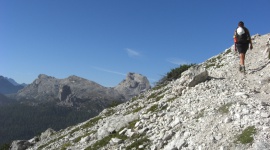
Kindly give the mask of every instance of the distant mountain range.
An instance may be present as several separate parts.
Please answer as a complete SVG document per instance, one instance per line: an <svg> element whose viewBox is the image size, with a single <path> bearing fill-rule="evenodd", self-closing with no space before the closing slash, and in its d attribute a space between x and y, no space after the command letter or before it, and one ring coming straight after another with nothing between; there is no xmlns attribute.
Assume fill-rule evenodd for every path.
<svg viewBox="0 0 270 150"><path fill-rule="evenodd" d="M25 87L26 86L28 85L24 83L20 84L15 81L15 80L11 78L5 77L5 79L6 79L11 83L16 86L20 85Z"/></svg>
<svg viewBox="0 0 270 150"><path fill-rule="evenodd" d="M115 87L105 87L97 83L74 75L64 79L58 79L54 77L43 74L41 74L30 84L25 87L21 85L12 84L13 80L7 80L9 79L1 76L0 84L3 94L0 94L0 117L1 115L0 124L0 150L2 144L11 142L12 140L19 139L25 139L35 135L48 128L52 128L55 130L59 130L86 120L99 114L103 109L114 106L127 101L131 98L151 88L148 79L142 75L134 73L128 73L125 79ZM13 88L17 86L17 90Z"/></svg>
<svg viewBox="0 0 270 150"><path fill-rule="evenodd" d="M24 102L30 101L39 103L40 102L44 102L53 101L62 106L75 107L80 108L85 107L89 105L94 106L92 105L96 104L105 108L113 103L121 103L126 101L144 91L150 89L150 84L147 78L139 74L133 73L128 73L126 79L121 82L120 84L113 88L109 87L105 87L97 83L74 75L64 79L59 79L43 74L39 75L37 79L27 86L19 91L16 95L14 99Z"/></svg>
<svg viewBox="0 0 270 150"><path fill-rule="evenodd" d="M3 94L8 94L17 93L18 91L26 86L26 84L19 84L13 79L2 76L0 76L0 93Z"/></svg>

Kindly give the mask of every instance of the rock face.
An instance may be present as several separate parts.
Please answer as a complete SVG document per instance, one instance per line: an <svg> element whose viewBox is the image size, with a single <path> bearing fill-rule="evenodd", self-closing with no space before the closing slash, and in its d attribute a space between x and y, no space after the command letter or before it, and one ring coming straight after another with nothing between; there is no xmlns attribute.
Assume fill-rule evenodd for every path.
<svg viewBox="0 0 270 150"><path fill-rule="evenodd" d="M128 73L126 79L124 80L118 85L113 89L117 90L120 93L124 95L124 96L127 100L131 98L139 93L143 92L151 88L150 84L147 78L146 77L139 74L132 73Z"/></svg>
<svg viewBox="0 0 270 150"><path fill-rule="evenodd" d="M105 109L96 117L72 127L56 132L48 138L32 143L29 139L30 146L26 147L30 150L41 149L68 149L72 150L83 149L136 149L159 150L191 150L196 149L200 150L209 149L230 150L228 149L244 150L268 150L270 146L270 84L269 80L270 60L263 56L266 42L269 38L270 34L261 36L257 35L252 37L254 45L254 49L247 52L246 59L246 74L238 72L239 61L238 54L235 54L233 46L218 55L211 58L195 67L190 69L183 73L182 77L163 86L156 87L141 94L132 100L114 107Z"/></svg>
<svg viewBox="0 0 270 150"><path fill-rule="evenodd" d="M148 82L147 78L141 75L133 73L128 73L126 80L122 81L118 86L114 88L110 88L104 87L92 81L87 80L76 76L71 76L65 79L58 79L43 74L39 75L37 79L34 82L18 92L17 97L18 100L25 100L48 101L57 101L60 105L67 106L74 106L79 105L84 101L98 102L99 104L108 105L113 102L122 102L126 101L130 98L146 90L150 89L149 80Z"/></svg>

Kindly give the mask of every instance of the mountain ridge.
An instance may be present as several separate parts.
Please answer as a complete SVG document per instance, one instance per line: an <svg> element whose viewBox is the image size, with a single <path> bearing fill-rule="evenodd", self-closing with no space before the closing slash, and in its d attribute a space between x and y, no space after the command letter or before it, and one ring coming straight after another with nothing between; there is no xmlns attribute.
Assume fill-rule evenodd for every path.
<svg viewBox="0 0 270 150"><path fill-rule="evenodd" d="M0 75L0 93L5 94L10 94L18 92L20 89L24 88L24 85L23 85L17 83L16 85L16 83L13 79L5 77ZM12 82L13 81L15 82Z"/></svg>
<svg viewBox="0 0 270 150"><path fill-rule="evenodd" d="M139 74L133 73L128 73L126 79L125 79L115 87L105 87L93 81L73 75L63 79L58 79L54 77L43 74L40 74L37 79L36 79L30 84L24 88L19 91L16 95L16 99L19 100L28 99L32 99L40 101L56 100L65 101L73 101L77 99L89 99L96 100L101 99L107 100L111 99L111 101L116 100L120 102L125 101L139 93L144 90L150 89L150 83L146 77ZM125 85L121 85L121 83L125 83Z"/></svg>

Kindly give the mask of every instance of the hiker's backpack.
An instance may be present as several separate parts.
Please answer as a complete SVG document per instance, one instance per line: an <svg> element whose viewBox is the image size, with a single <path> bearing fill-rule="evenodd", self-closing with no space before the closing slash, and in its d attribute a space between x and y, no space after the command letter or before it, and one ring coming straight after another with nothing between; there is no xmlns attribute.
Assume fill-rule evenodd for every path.
<svg viewBox="0 0 270 150"><path fill-rule="evenodd" d="M235 32L235 42L239 44L242 44L249 43L250 38L249 36L249 32L247 28L243 27L238 27Z"/></svg>

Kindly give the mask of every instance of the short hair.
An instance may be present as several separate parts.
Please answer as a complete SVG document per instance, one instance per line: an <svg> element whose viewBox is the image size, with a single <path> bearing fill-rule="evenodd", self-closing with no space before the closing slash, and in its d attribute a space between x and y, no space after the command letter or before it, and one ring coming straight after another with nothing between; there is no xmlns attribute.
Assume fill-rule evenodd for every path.
<svg viewBox="0 0 270 150"><path fill-rule="evenodd" d="M242 21L241 21L237 24L240 26L244 26L244 22Z"/></svg>

